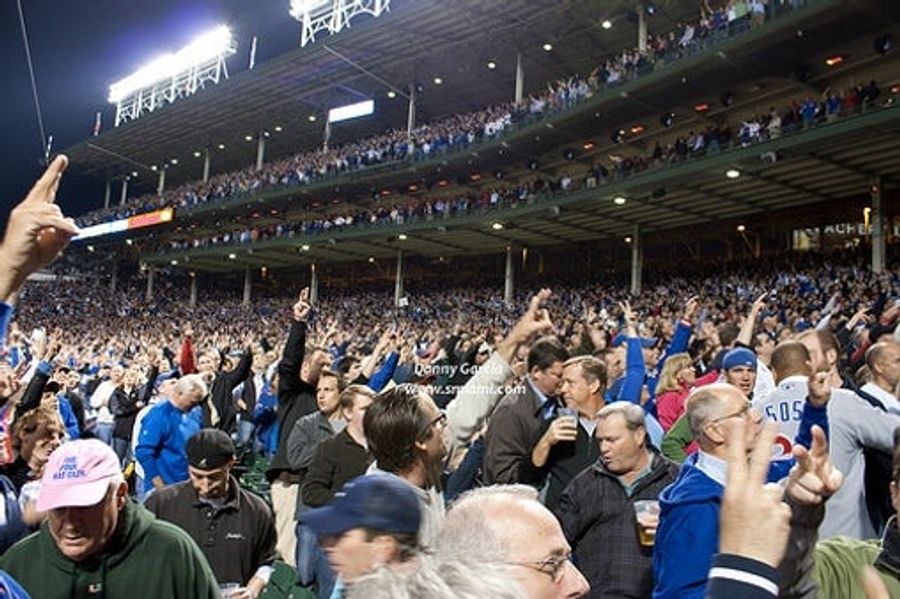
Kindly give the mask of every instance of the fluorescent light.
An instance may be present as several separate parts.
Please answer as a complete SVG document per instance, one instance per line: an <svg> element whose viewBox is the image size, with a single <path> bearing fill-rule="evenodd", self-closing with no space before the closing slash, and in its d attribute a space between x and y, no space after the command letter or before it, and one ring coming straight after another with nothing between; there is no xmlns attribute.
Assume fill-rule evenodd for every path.
<svg viewBox="0 0 900 599"><path fill-rule="evenodd" d="M374 263L375 262L375 258L372 256L371 255L368 259L369 264L370 263Z"/></svg>
<svg viewBox="0 0 900 599"><path fill-rule="evenodd" d="M139 175L140 174L136 171L132 171L131 176L135 178L137 178Z"/></svg>
<svg viewBox="0 0 900 599"><path fill-rule="evenodd" d="M607 30L611 29L613 24L610 20L605 20L601 23L601 27L606 30Z"/></svg>
<svg viewBox="0 0 900 599"><path fill-rule="evenodd" d="M237 256L233 253L229 253L228 256L229 259L231 260L235 260Z"/></svg>
<svg viewBox="0 0 900 599"><path fill-rule="evenodd" d="M194 157L197 158L201 157L201 152L199 151L195 151L193 154Z"/></svg>
<svg viewBox="0 0 900 599"><path fill-rule="evenodd" d="M391 99L392 99L396 98L397 94L394 90L389 90L387 93L387 97Z"/></svg>
<svg viewBox="0 0 900 599"><path fill-rule="evenodd" d="M624 239L624 240L626 244L630 244L632 241L632 237L628 236L627 235Z"/></svg>
<svg viewBox="0 0 900 599"><path fill-rule="evenodd" d="M178 261L176 259L172 259L170 263L172 266L176 266L178 265Z"/></svg>
<svg viewBox="0 0 900 599"><path fill-rule="evenodd" d="M307 117L309 122L315 122L317 119L316 115L312 114L311 114Z"/></svg>
<svg viewBox="0 0 900 599"><path fill-rule="evenodd" d="M443 82L442 78L438 77L435 77L433 80L434 84L437 85L441 85Z"/></svg>
<svg viewBox="0 0 900 599"><path fill-rule="evenodd" d="M553 47L552 44L548 43L545 43L542 47L544 51L548 52L552 51Z"/></svg>
<svg viewBox="0 0 900 599"><path fill-rule="evenodd" d="M746 229L745 225L742 224L737 226L737 231L742 233L746 231Z"/></svg>
<svg viewBox="0 0 900 599"><path fill-rule="evenodd" d="M365 101L330 109L328 112L328 122L334 123L373 114L374 110L374 100L367 100Z"/></svg>
<svg viewBox="0 0 900 599"><path fill-rule="evenodd" d="M274 127L274 131L278 133L282 132L283 130L282 126L278 125Z"/></svg>
<svg viewBox="0 0 900 599"><path fill-rule="evenodd" d="M487 68L491 70L494 70L496 67L497 66L495 62L493 61L489 61L487 64Z"/></svg>
<svg viewBox="0 0 900 599"><path fill-rule="evenodd" d="M172 165L177 165L179 162L180 161L176 158L172 158L170 161Z"/></svg>
<svg viewBox="0 0 900 599"><path fill-rule="evenodd" d="M219 150L224 150L226 146L222 143L221 143L217 145Z"/></svg>
<svg viewBox="0 0 900 599"><path fill-rule="evenodd" d="M406 234L402 234L402 233L398 235L398 239L401 241L404 241L408 239L408 237Z"/></svg>
<svg viewBox="0 0 900 599"><path fill-rule="evenodd" d="M504 226L503 224L499 222L496 222L492 224L492 229L497 230L501 230L505 227Z"/></svg>
<svg viewBox="0 0 900 599"><path fill-rule="evenodd" d="M734 168L730 169L725 172L725 176L730 179L736 179L740 177L741 175L740 171Z"/></svg>
<svg viewBox="0 0 900 599"><path fill-rule="evenodd" d="M195 66L200 65L225 54L233 53L235 48L232 34L228 26L220 26L199 36L191 43L175 53L167 53L147 64L128 76L110 85L108 99L110 103L117 103L134 92L170 78Z"/></svg>
<svg viewBox="0 0 900 599"><path fill-rule="evenodd" d="M301 246L301 250L305 252L310 250L310 245L306 244L304 244Z"/></svg>
<svg viewBox="0 0 900 599"><path fill-rule="evenodd" d="M244 139L249 142L253 141L253 136L251 135L245 135Z"/></svg>
<svg viewBox="0 0 900 599"><path fill-rule="evenodd" d="M625 204L627 200L626 201L626 197L618 196L613 199L613 201L615 204L620 206Z"/></svg>

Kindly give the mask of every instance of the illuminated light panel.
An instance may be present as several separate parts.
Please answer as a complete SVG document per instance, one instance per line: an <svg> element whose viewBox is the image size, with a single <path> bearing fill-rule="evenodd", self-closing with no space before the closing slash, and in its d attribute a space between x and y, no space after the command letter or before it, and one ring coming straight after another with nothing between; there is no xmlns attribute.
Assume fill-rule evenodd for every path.
<svg viewBox="0 0 900 599"><path fill-rule="evenodd" d="M174 211L171 207L162 210L138 215L127 218L83 228L80 229L80 234L74 239L79 240L102 236L171 222L174 217Z"/></svg>
<svg viewBox="0 0 900 599"><path fill-rule="evenodd" d="M112 84L109 89L109 102L116 104L135 92L174 77L180 73L188 71L194 67L216 59L221 56L233 54L236 50L232 34L229 28L223 25L201 35L188 45L174 53L167 53L150 62L130 75Z"/></svg>
<svg viewBox="0 0 900 599"><path fill-rule="evenodd" d="M367 100L365 101L330 109L328 112L328 122L334 123L370 115L374 113L374 100Z"/></svg>

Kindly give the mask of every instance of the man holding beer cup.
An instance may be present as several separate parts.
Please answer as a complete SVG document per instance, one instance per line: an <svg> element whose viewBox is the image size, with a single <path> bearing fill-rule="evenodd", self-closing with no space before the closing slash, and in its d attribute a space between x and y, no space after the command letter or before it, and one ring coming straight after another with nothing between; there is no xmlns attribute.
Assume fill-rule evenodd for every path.
<svg viewBox="0 0 900 599"><path fill-rule="evenodd" d="M662 490L677 478L678 466L662 456L648 442L643 408L629 402L616 402L606 406L597 413L595 436L601 456L592 466L575 477L564 490L555 511L580 569L591 585L590 597L646 598L653 589L652 552L658 508L657 499Z"/></svg>

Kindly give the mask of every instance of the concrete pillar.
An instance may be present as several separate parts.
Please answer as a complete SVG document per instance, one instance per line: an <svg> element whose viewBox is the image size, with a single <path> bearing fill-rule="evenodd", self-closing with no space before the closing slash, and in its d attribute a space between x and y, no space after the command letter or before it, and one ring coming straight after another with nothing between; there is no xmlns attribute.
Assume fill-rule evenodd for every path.
<svg viewBox="0 0 900 599"><path fill-rule="evenodd" d="M311 264L310 281L310 292L309 296L311 305L316 305L318 301L318 291L319 285L317 264L313 263Z"/></svg>
<svg viewBox="0 0 900 599"><path fill-rule="evenodd" d="M167 168L168 167L164 166L159 169L158 174L158 180L157 193L160 197L162 195L165 189L166 175Z"/></svg>
<svg viewBox="0 0 900 599"><path fill-rule="evenodd" d="M111 182L108 178L105 183L104 202L104 209L108 209L110 205L111 195L112 189Z"/></svg>
<svg viewBox="0 0 900 599"><path fill-rule="evenodd" d="M197 304L197 279L196 274L192 273L190 279L190 285L189 308L195 308Z"/></svg>
<svg viewBox="0 0 900 599"><path fill-rule="evenodd" d="M249 267L245 269L243 292L242 307L249 308L251 300L252 284L252 272Z"/></svg>
<svg viewBox="0 0 900 599"><path fill-rule="evenodd" d="M416 100L417 92L415 83L412 83L409 88L408 114L407 127L408 136L412 136L413 129L415 128L416 116Z"/></svg>
<svg viewBox="0 0 900 599"><path fill-rule="evenodd" d="M638 24L638 49L644 52L647 48L647 36L648 38L647 30L646 13L643 5L637 6Z"/></svg>
<svg viewBox="0 0 900 599"><path fill-rule="evenodd" d="M521 102L524 96L524 68L522 58L522 54L518 52L517 57L515 83L515 102L517 103Z"/></svg>
<svg viewBox="0 0 900 599"><path fill-rule="evenodd" d="M512 245L508 245L506 249L505 278L504 281L504 301L508 304L512 303L514 292L514 272L513 249Z"/></svg>
<svg viewBox="0 0 900 599"><path fill-rule="evenodd" d="M265 158L266 140L265 135L261 132L258 136L257 143L256 166L257 171L261 170L263 166Z"/></svg>
<svg viewBox="0 0 900 599"><path fill-rule="evenodd" d="M402 275L403 257L402 250L398 250L395 281L394 307L400 307L400 301L404 294L403 291L403 273Z"/></svg>
<svg viewBox="0 0 900 599"><path fill-rule="evenodd" d="M125 176L122 181L120 200L120 206L124 205L127 200L128 187L129 177Z"/></svg>
<svg viewBox="0 0 900 599"><path fill-rule="evenodd" d="M631 286L630 288L631 294L636 296L640 294L642 289L643 248L641 234L639 225L634 225L632 236L631 277Z"/></svg>
<svg viewBox="0 0 900 599"><path fill-rule="evenodd" d="M148 303L153 300L153 288L155 272L155 267L152 265L148 267L145 300Z"/></svg>
<svg viewBox="0 0 900 599"><path fill-rule="evenodd" d="M879 274L884 273L885 263L885 221L882 201L883 191L883 180L880 178L874 180L871 189L871 199L872 203L871 218L871 240L872 244L871 267L873 272Z"/></svg>
<svg viewBox="0 0 900 599"><path fill-rule="evenodd" d="M327 151L328 149L331 136L331 123L326 117L326 120L323 137L323 149Z"/></svg>
<svg viewBox="0 0 900 599"><path fill-rule="evenodd" d="M204 155L203 174L202 179L204 183L208 182L210 175L211 160L211 156L209 148L204 149Z"/></svg>

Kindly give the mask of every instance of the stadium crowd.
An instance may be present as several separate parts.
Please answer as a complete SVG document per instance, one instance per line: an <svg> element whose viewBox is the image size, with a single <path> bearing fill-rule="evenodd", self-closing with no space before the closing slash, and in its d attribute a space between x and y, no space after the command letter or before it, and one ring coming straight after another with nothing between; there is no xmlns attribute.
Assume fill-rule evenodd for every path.
<svg viewBox="0 0 900 599"><path fill-rule="evenodd" d="M548 117L591 97L598 92L665 67L680 58L706 49L722 40L762 24L766 18L776 14L776 8L786 10L794 6L762 0L730 0L712 8L707 0L701 4L699 17L696 21L679 24L675 30L649 35L646 50L625 49L601 62L589 74L576 74L548 84L546 89L524 98L521 103L502 103L473 113L449 116L415 128L411 133L404 130L392 130L372 138L305 152L267 164L258 172L254 166L213 177L206 182L196 181L165 192L161 195L149 194L127 200L125 204L97 210L78 218L79 226L89 226L167 207L186 208L208 202L220 202L233 198L289 187L301 186L349 172L406 161L418 161L455 151L465 150L474 144L499 138L512 127Z"/></svg>
<svg viewBox="0 0 900 599"><path fill-rule="evenodd" d="M3 442L0 583L10 597L285 597L296 581L317 597L764 597L890 597L900 592L896 496L900 477L900 312L898 272L872 273L856 254L812 255L662 275L637 298L613 283L584 282L526 292L508 304L486 289L422 288L404 308L391 309L383 291L334 292L313 305L307 288L292 299L259 299L249 311L215 295L191 311L174 276L157 290L158 301L140 301L133 281L114 291L83 280L24 285L28 276L50 263L78 230L53 202L67 160L59 156L13 213L0 249L0 329L5 340L0 385ZM249 476L258 463L266 482Z"/></svg>
<svg viewBox="0 0 900 599"><path fill-rule="evenodd" d="M705 129L675 136L668 142L657 142L647 154L618 152L609 154L606 160L595 159L589 168L561 168L562 174L551 180L540 174L517 183L498 181L496 186L480 190L468 189L454 195L438 195L438 188L430 189L436 196L419 198L409 193L405 201L385 199L377 194L371 202L355 203L351 210L320 209L327 214L299 222L284 222L267 226L237 226L230 231L225 224L214 236L193 238L190 230L156 243L159 252L242 244L285 237L294 238L361 227L394 225L422 221L433 221L478 214L557 198L562 195L615 182L653 170L719 154L733 148L741 148L835 121L840 117L856 115L877 105L882 92L876 82L872 80L868 85L857 84L846 90L827 90L819 101L808 96L793 101L779 109L772 107L765 114L751 114L739 122L708 125ZM894 97L889 97L884 105L892 105ZM774 154L769 159L774 161L779 158Z"/></svg>

